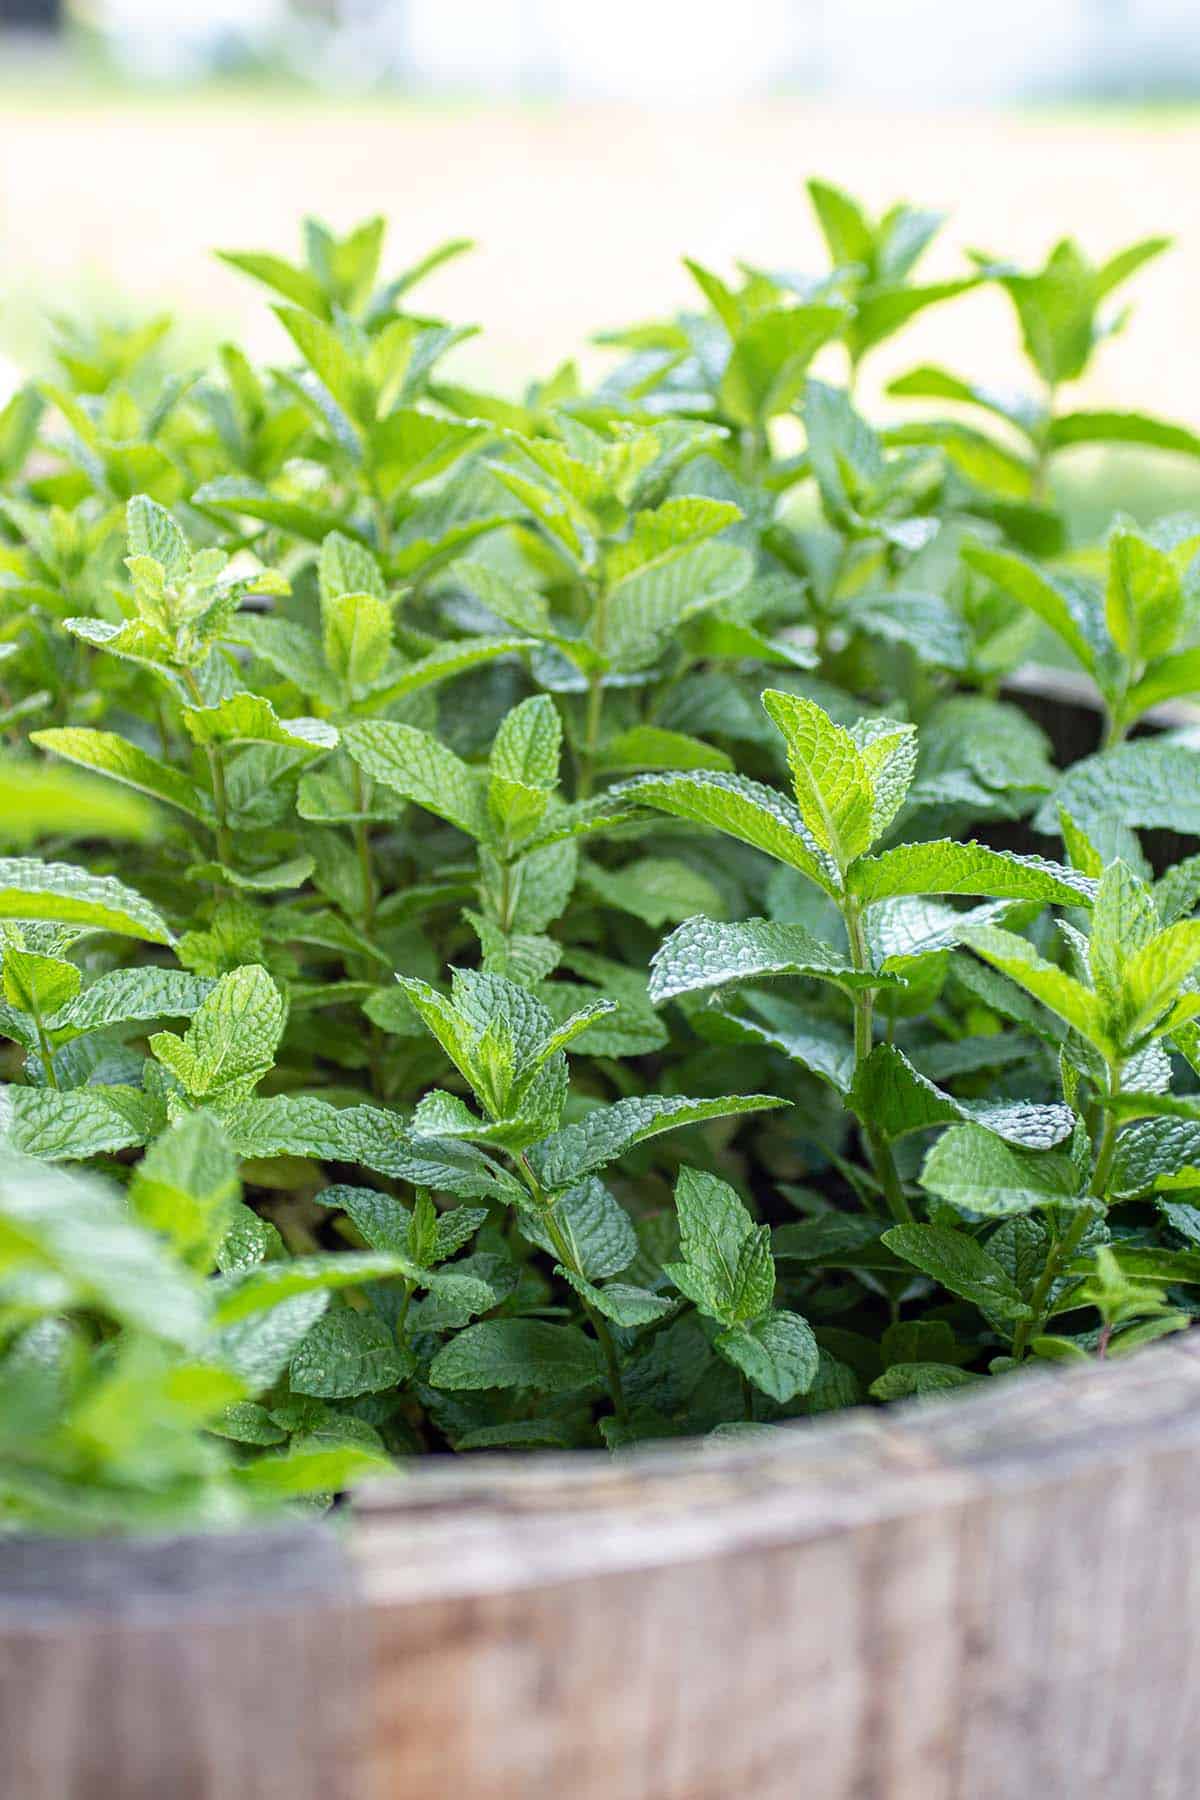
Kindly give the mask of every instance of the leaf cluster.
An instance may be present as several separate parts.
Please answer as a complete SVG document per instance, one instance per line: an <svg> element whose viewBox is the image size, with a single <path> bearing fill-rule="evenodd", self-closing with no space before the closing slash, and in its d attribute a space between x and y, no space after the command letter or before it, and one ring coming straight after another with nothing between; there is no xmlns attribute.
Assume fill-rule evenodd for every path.
<svg viewBox="0 0 1200 1800"><path fill-rule="evenodd" d="M224 260L272 292L281 335L269 366L226 344L211 369L163 374L167 324L62 331L55 380L19 388L0 417L0 1524L72 1532L230 1521L279 1503L310 1508L415 1454L609 1446L778 1426L799 1416L972 1384L1035 1362L1119 1355L1192 1321L1200 1256L1200 854L1163 866L1161 829L1200 837L1195 731L1156 710L1200 691L1200 519L1113 520L1101 543L1074 543L1054 495L1059 456L1108 441L1196 456L1200 440L1180 424L1060 404L1117 324L1108 301L1165 243L1154 238L1098 263L1065 241L1034 271L981 255L938 280L916 273L943 220L905 205L878 215L819 181L808 191L829 259L817 273L691 265L692 307L609 335L610 367L593 386L568 364L515 401L462 385L446 371L464 330L415 308L414 291L462 242L389 277L379 219L341 236L308 221L301 260L229 251ZM862 362L921 312L988 286L1011 302L1029 361L1029 393L1014 398L927 365L891 384L904 407L870 420L854 397ZM1077 664L1106 720L1099 751L1065 768L1021 702L1021 679L1049 640Z"/></svg>

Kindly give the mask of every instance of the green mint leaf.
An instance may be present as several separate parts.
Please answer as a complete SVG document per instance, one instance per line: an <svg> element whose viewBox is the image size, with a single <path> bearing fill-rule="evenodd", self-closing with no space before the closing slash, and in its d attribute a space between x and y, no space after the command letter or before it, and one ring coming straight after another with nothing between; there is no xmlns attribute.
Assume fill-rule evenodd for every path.
<svg viewBox="0 0 1200 1800"><path fill-rule="evenodd" d="M953 1121L970 1121L968 1129L980 1129L1010 1144L1045 1150L1071 1136L1075 1116L1066 1105L1004 1100L957 1100L919 1072L901 1051L889 1044L878 1044L858 1066L849 1095L850 1104L861 1119L868 1120L890 1139Z"/></svg>
<svg viewBox="0 0 1200 1800"><path fill-rule="evenodd" d="M427 1377L434 1387L456 1390L475 1390L497 1388L527 1388L546 1393L573 1392L602 1382L604 1367L599 1345L574 1326L555 1325L534 1320L502 1319L472 1325L451 1339L434 1357Z"/></svg>
<svg viewBox="0 0 1200 1800"><path fill-rule="evenodd" d="M555 1191L612 1162L635 1144L669 1130L714 1119L761 1111L787 1104L772 1096L758 1095L705 1099L650 1094L633 1096L591 1113L585 1119L561 1128L536 1147L532 1159L540 1182Z"/></svg>
<svg viewBox="0 0 1200 1800"><path fill-rule="evenodd" d="M714 1341L714 1347L758 1388L772 1399L783 1404L808 1391L816 1378L819 1362L818 1348L811 1327L800 1315L785 1310L765 1314L740 1327L722 1332Z"/></svg>
<svg viewBox="0 0 1200 1800"><path fill-rule="evenodd" d="M897 985L897 978L857 971L847 957L817 939L801 925L759 918L731 924L699 917L687 921L667 938L652 958L649 991L655 1005L679 995L710 990L766 976L801 975L832 982L848 988Z"/></svg>
<svg viewBox="0 0 1200 1800"><path fill-rule="evenodd" d="M381 1319L340 1306L328 1308L302 1339L291 1360L288 1377L292 1393L323 1398L339 1399L380 1392L398 1385L414 1367Z"/></svg>
<svg viewBox="0 0 1200 1800"><path fill-rule="evenodd" d="M171 931L157 911L140 895L111 876L95 876L71 865L45 862L32 858L0 858L0 919L50 921L88 931L108 932L157 944L173 943Z"/></svg>
<svg viewBox="0 0 1200 1800"><path fill-rule="evenodd" d="M72 727L32 732L31 741L79 766L102 773L140 792L176 808L193 818L208 821L211 809L197 786L188 776L113 732Z"/></svg>
<svg viewBox="0 0 1200 1800"><path fill-rule="evenodd" d="M287 1014L283 997L263 967L251 964L222 977L197 1008L183 1038L160 1032L150 1039L150 1050L179 1080L190 1097L198 1099L234 1097L249 1090L271 1070Z"/></svg>
<svg viewBox="0 0 1200 1800"><path fill-rule="evenodd" d="M168 1239L182 1258L202 1272L209 1272L234 1222L241 1193L237 1159L221 1127L213 1117L201 1111L175 1124L152 1144L135 1171L129 1190L130 1210L148 1226Z"/></svg>
<svg viewBox="0 0 1200 1800"><path fill-rule="evenodd" d="M1072 870L1041 857L993 850L974 842L961 843L946 839L909 844L861 860L851 873L850 888L867 906L896 895L978 895L1076 906L1091 904L1096 883Z"/></svg>
<svg viewBox="0 0 1200 1800"><path fill-rule="evenodd" d="M1078 1176L1069 1156L1059 1151L1026 1148L1003 1140L975 1123L952 1126L940 1136L927 1155L920 1177L926 1191L966 1212L986 1216L1023 1214L1041 1207L1087 1204L1078 1194Z"/></svg>
<svg viewBox="0 0 1200 1800"><path fill-rule="evenodd" d="M811 833L796 807L774 790L746 778L715 771L698 771L636 777L614 789L614 798L655 809L692 823L715 828L799 870L830 894L838 893L841 879L836 865Z"/></svg>
<svg viewBox="0 0 1200 1800"><path fill-rule="evenodd" d="M887 1247L951 1292L1002 1318L1013 1320L1030 1317L1031 1313L1003 1266L968 1233L936 1225L907 1224L895 1226L884 1232L882 1240Z"/></svg>

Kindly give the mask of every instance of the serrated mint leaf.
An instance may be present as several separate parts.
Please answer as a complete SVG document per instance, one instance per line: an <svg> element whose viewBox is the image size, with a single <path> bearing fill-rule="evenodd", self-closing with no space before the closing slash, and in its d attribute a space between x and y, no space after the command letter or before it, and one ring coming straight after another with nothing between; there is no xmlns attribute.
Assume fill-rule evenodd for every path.
<svg viewBox="0 0 1200 1800"><path fill-rule="evenodd" d="M1065 810L1089 836L1097 838L1104 825L1113 823L1134 829L1163 828L1200 836L1200 752L1189 746L1147 737L1078 761L1064 775L1033 818L1035 829L1050 834L1057 832L1059 810Z"/></svg>
<svg viewBox="0 0 1200 1800"><path fill-rule="evenodd" d="M868 1119L891 1139L956 1120L975 1121L968 1129L985 1131L1012 1145L1045 1150L1069 1137L1074 1127L1074 1115L1066 1105L1018 1101L960 1100L942 1090L915 1068L903 1053L890 1044L878 1044L859 1065L848 1098L859 1118Z"/></svg>
<svg viewBox="0 0 1200 1800"><path fill-rule="evenodd" d="M687 1168L680 1173L675 1194L681 1253L692 1290L689 1295L696 1303L733 1312L741 1294L744 1275L754 1276L751 1269L742 1270L743 1253L749 1245L751 1258L760 1263L763 1257L760 1233L746 1207L732 1187L712 1175ZM756 1312L769 1306L774 1284L773 1264L770 1270L770 1287ZM706 1302L696 1300L697 1283ZM676 1264L666 1270L674 1281ZM769 1262L769 1236L766 1255Z"/></svg>
<svg viewBox="0 0 1200 1800"><path fill-rule="evenodd" d="M810 1326L799 1314L777 1310L754 1319L748 1324L722 1332L715 1340L715 1348L757 1387L775 1401L784 1404L809 1390L816 1376L819 1363L818 1347Z"/></svg>
<svg viewBox="0 0 1200 1800"><path fill-rule="evenodd" d="M814 838L794 804L770 788L746 778L717 771L696 771L667 775L647 775L619 785L613 793L617 800L649 806L689 822L718 829L800 871L829 893L836 893L841 885L837 866Z"/></svg>
<svg viewBox="0 0 1200 1800"><path fill-rule="evenodd" d="M486 776L471 768L432 735L414 727L385 720L372 720L349 725L342 738L352 758L368 775L453 824L473 838L484 840L489 834Z"/></svg>
<svg viewBox="0 0 1200 1800"><path fill-rule="evenodd" d="M977 1124L962 1124L946 1130L929 1151L921 1172L921 1181L926 1191L969 1213L991 1216L1025 1213L1043 1206L1068 1206L1086 1203L1079 1195L1079 1178L1069 1155L1062 1151L1028 1149L1002 1140Z"/></svg>
<svg viewBox="0 0 1200 1800"><path fill-rule="evenodd" d="M555 1272L571 1286L579 1296L606 1318L623 1328L632 1328L653 1322L672 1310L673 1302L646 1289L622 1282L610 1282L601 1287L557 1264Z"/></svg>
<svg viewBox="0 0 1200 1800"><path fill-rule="evenodd" d="M297 1295L355 1286L405 1273L405 1260L384 1252L349 1252L333 1254L314 1254L258 1265L248 1270L220 1277L211 1284L214 1321L219 1325L232 1324L259 1312L269 1311Z"/></svg>
<svg viewBox="0 0 1200 1800"><path fill-rule="evenodd" d="M637 1253L637 1240L630 1216L599 1179L592 1175L558 1196L551 1209L555 1228L572 1255L576 1269L590 1281L598 1281L617 1274L626 1269ZM524 1208L517 1218L521 1234L550 1254L560 1254L543 1213L535 1208Z"/></svg>
<svg viewBox="0 0 1200 1800"><path fill-rule="evenodd" d="M234 1097L250 1089L271 1069L286 1017L284 999L264 968L251 964L222 977L199 1005L183 1038L160 1032L149 1041L154 1055L177 1077L189 1096L200 1099Z"/></svg>
<svg viewBox="0 0 1200 1800"><path fill-rule="evenodd" d="M412 1138L398 1115L367 1105L340 1108L315 1096L274 1096L250 1101L227 1114L225 1126L235 1147L243 1158L265 1158L287 1155L306 1156L321 1160L356 1163L379 1174L467 1197L490 1195L495 1189L496 1179L482 1158L467 1146Z"/></svg>
<svg viewBox="0 0 1200 1800"><path fill-rule="evenodd" d="M361 594L382 600L386 599L386 589L376 558L362 543L340 531L333 531L323 539L318 560L318 576L321 599L326 602L348 595Z"/></svg>
<svg viewBox="0 0 1200 1800"><path fill-rule="evenodd" d="M931 1361L896 1362L870 1384L870 1393L876 1400L891 1401L936 1394L969 1385L981 1378L955 1365Z"/></svg>
<svg viewBox="0 0 1200 1800"><path fill-rule="evenodd" d="M1018 553L972 542L964 546L962 556L971 568L987 577L1037 615L1062 640L1085 669L1094 674L1106 651L1109 640L1100 599L1095 590L1080 578L1048 571Z"/></svg>
<svg viewBox="0 0 1200 1800"><path fill-rule="evenodd" d="M463 1390L499 1388L528 1388L547 1393L569 1392L594 1385L603 1379L603 1359L598 1344L576 1327L519 1319L503 1319L479 1323L459 1333L436 1354L430 1367L429 1380L434 1387Z"/></svg>
<svg viewBox="0 0 1200 1800"><path fill-rule="evenodd" d="M1120 1132L1110 1183L1110 1192L1117 1197L1131 1197L1154 1190L1185 1189L1200 1186L1200 1120L1164 1117L1144 1119Z"/></svg>
<svg viewBox="0 0 1200 1800"><path fill-rule="evenodd" d="M270 702L263 697L244 692L235 694L211 706L190 706L183 709L184 724L192 740L200 747L215 745L278 745L310 757L337 746L338 730L325 720L307 717L279 718Z"/></svg>
<svg viewBox="0 0 1200 1800"><path fill-rule="evenodd" d="M1064 970L1042 958L1026 939L994 927L982 927L967 934L966 941L976 953L1078 1032L1089 1042L1102 1047L1108 1042L1108 1022L1104 1007L1096 995Z"/></svg>
<svg viewBox="0 0 1200 1800"><path fill-rule="evenodd" d="M795 975L814 977L850 988L894 984L896 979L855 970L848 956L819 941L801 925L762 918L733 923L696 918L687 921L667 938L652 958L649 991L655 1005L682 994L704 991L766 976Z"/></svg>
<svg viewBox="0 0 1200 1800"><path fill-rule="evenodd" d="M866 906L895 895L980 895L998 898L1026 899L1074 906L1091 904L1096 883L1072 870L1040 857L996 851L974 842L939 841L906 845L860 860L849 877L852 890Z"/></svg>
<svg viewBox="0 0 1200 1800"><path fill-rule="evenodd" d="M94 1176L54 1169L6 1149L0 1155L0 1221L5 1237L5 1286L8 1302L19 1306L24 1283L32 1283L31 1295L40 1289L56 1310L79 1306L181 1347L196 1342L205 1323L205 1293L201 1282L176 1263L160 1240L133 1224L126 1214L118 1189Z"/></svg>
<svg viewBox="0 0 1200 1800"><path fill-rule="evenodd" d="M82 977L78 968L68 960L10 946L3 952L3 990L6 1003L19 1011L45 1020L71 1001L79 991Z"/></svg>
<svg viewBox="0 0 1200 1800"><path fill-rule="evenodd" d="M414 1364L403 1353L392 1332L374 1315L356 1312L344 1306L330 1307L308 1332L293 1355L289 1368L289 1381L292 1393L325 1398L345 1398L378 1392L395 1386L411 1372Z"/></svg>
<svg viewBox="0 0 1200 1800"><path fill-rule="evenodd" d="M883 1235L883 1243L904 1261L912 1264L944 1288L1001 1317L1013 1320L1030 1317L1030 1310L1002 1265L968 1233L943 1226L904 1223L890 1228Z"/></svg>
<svg viewBox="0 0 1200 1800"><path fill-rule="evenodd" d="M549 1189L558 1189L615 1160L634 1144L672 1129L717 1118L771 1109L786 1103L771 1096L757 1095L719 1099L697 1099L680 1096L640 1095L621 1100L592 1113L578 1123L565 1126L537 1146L532 1157L539 1180Z"/></svg>
<svg viewBox="0 0 1200 1800"><path fill-rule="evenodd" d="M214 986L211 979L180 970L148 968L114 970L98 977L46 1021L58 1041L123 1024L147 1022L167 1018L192 1016Z"/></svg>
<svg viewBox="0 0 1200 1800"><path fill-rule="evenodd" d="M107 932L161 945L174 942L170 929L156 910L140 895L111 876L94 876L71 865L45 862L32 858L0 858L0 919L54 922L84 931Z"/></svg>
<svg viewBox="0 0 1200 1800"><path fill-rule="evenodd" d="M79 766L105 775L202 821L210 819L212 809L194 782L184 773L113 732L75 727L65 727L31 733L31 741Z"/></svg>
<svg viewBox="0 0 1200 1800"><path fill-rule="evenodd" d="M148 1226L166 1236L181 1257L205 1273L212 1266L233 1225L241 1193L237 1159L218 1121L202 1111L178 1122L152 1144L135 1171L128 1191L131 1210Z"/></svg>
<svg viewBox="0 0 1200 1800"><path fill-rule="evenodd" d="M0 1128L5 1142L15 1151L47 1162L83 1161L92 1156L120 1151L144 1143L155 1127L155 1110L147 1098L131 1088L87 1087L59 1093L49 1088L8 1088L0 1092Z"/></svg>
<svg viewBox="0 0 1200 1800"><path fill-rule="evenodd" d="M872 842L873 786L866 762L851 734L835 723L815 702L798 695L768 690L762 696L763 707L784 738L797 806L809 833L843 872Z"/></svg>

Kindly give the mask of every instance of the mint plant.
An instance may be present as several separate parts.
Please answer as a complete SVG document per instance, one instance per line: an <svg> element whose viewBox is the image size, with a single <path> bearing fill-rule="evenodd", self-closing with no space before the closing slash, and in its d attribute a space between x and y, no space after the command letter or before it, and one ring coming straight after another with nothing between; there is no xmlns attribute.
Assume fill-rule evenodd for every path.
<svg viewBox="0 0 1200 1800"><path fill-rule="evenodd" d="M591 388L569 364L513 400L453 380L460 327L412 309L415 286L467 246L456 240L389 276L381 220L339 236L308 221L302 261L238 250L225 259L275 296L280 349L269 367L226 344L206 372L171 368L169 322L60 329L53 380L22 386L0 414L0 1519L7 1528L91 1531L237 1521L270 1506L314 1507L415 1455L632 1445L679 1436L767 1431L818 1412L948 1391L1048 1363L1124 1355L1193 1320L1200 1256L1200 859L1161 834L1200 838L1195 728L1156 709L1200 691L1200 519L1113 516L1099 542L1082 541L1059 501L1059 454L1076 442L1125 442L1195 458L1200 438L1149 416L1061 409L1110 327L1108 298L1165 244L1156 238L1095 265L1065 242L1032 274L985 257L928 282L917 271L942 219L903 205L875 217L840 189L809 184L829 266L810 275L743 264L731 278L692 263L693 309L607 335L612 364ZM917 369L891 391L969 415L867 417L852 390L863 360L921 311L992 283L1011 298L1033 370L1032 396L1012 401L941 369ZM1026 663L1054 640L1095 691L1098 751L1064 768L1022 702Z"/></svg>

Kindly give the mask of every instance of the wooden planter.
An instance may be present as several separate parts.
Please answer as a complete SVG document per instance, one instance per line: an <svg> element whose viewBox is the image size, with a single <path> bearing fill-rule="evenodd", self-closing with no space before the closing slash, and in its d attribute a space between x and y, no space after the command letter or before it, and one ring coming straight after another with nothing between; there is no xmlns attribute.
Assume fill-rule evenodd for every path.
<svg viewBox="0 0 1200 1800"><path fill-rule="evenodd" d="M1165 1341L1128 1361L1025 1373L978 1393L793 1425L765 1448L689 1447L612 1461L592 1454L431 1464L369 1493L341 1525L142 1543L70 1544L11 1540L0 1547L0 1754L10 1800L737 1800L1192 1800L1200 1790L1200 1554L1200 1335Z"/></svg>
<svg viewBox="0 0 1200 1800"><path fill-rule="evenodd" d="M1157 1344L1129 1361L1037 1369L966 1394L795 1424L746 1447L693 1444L611 1459L595 1454L431 1461L371 1491L331 1523L264 1532L100 1544L0 1538L0 1793L4 1800L1196 1800L1200 1789L1200 1332ZM1071 686L1042 680L1017 697L1073 760L1094 748L1096 714Z"/></svg>

